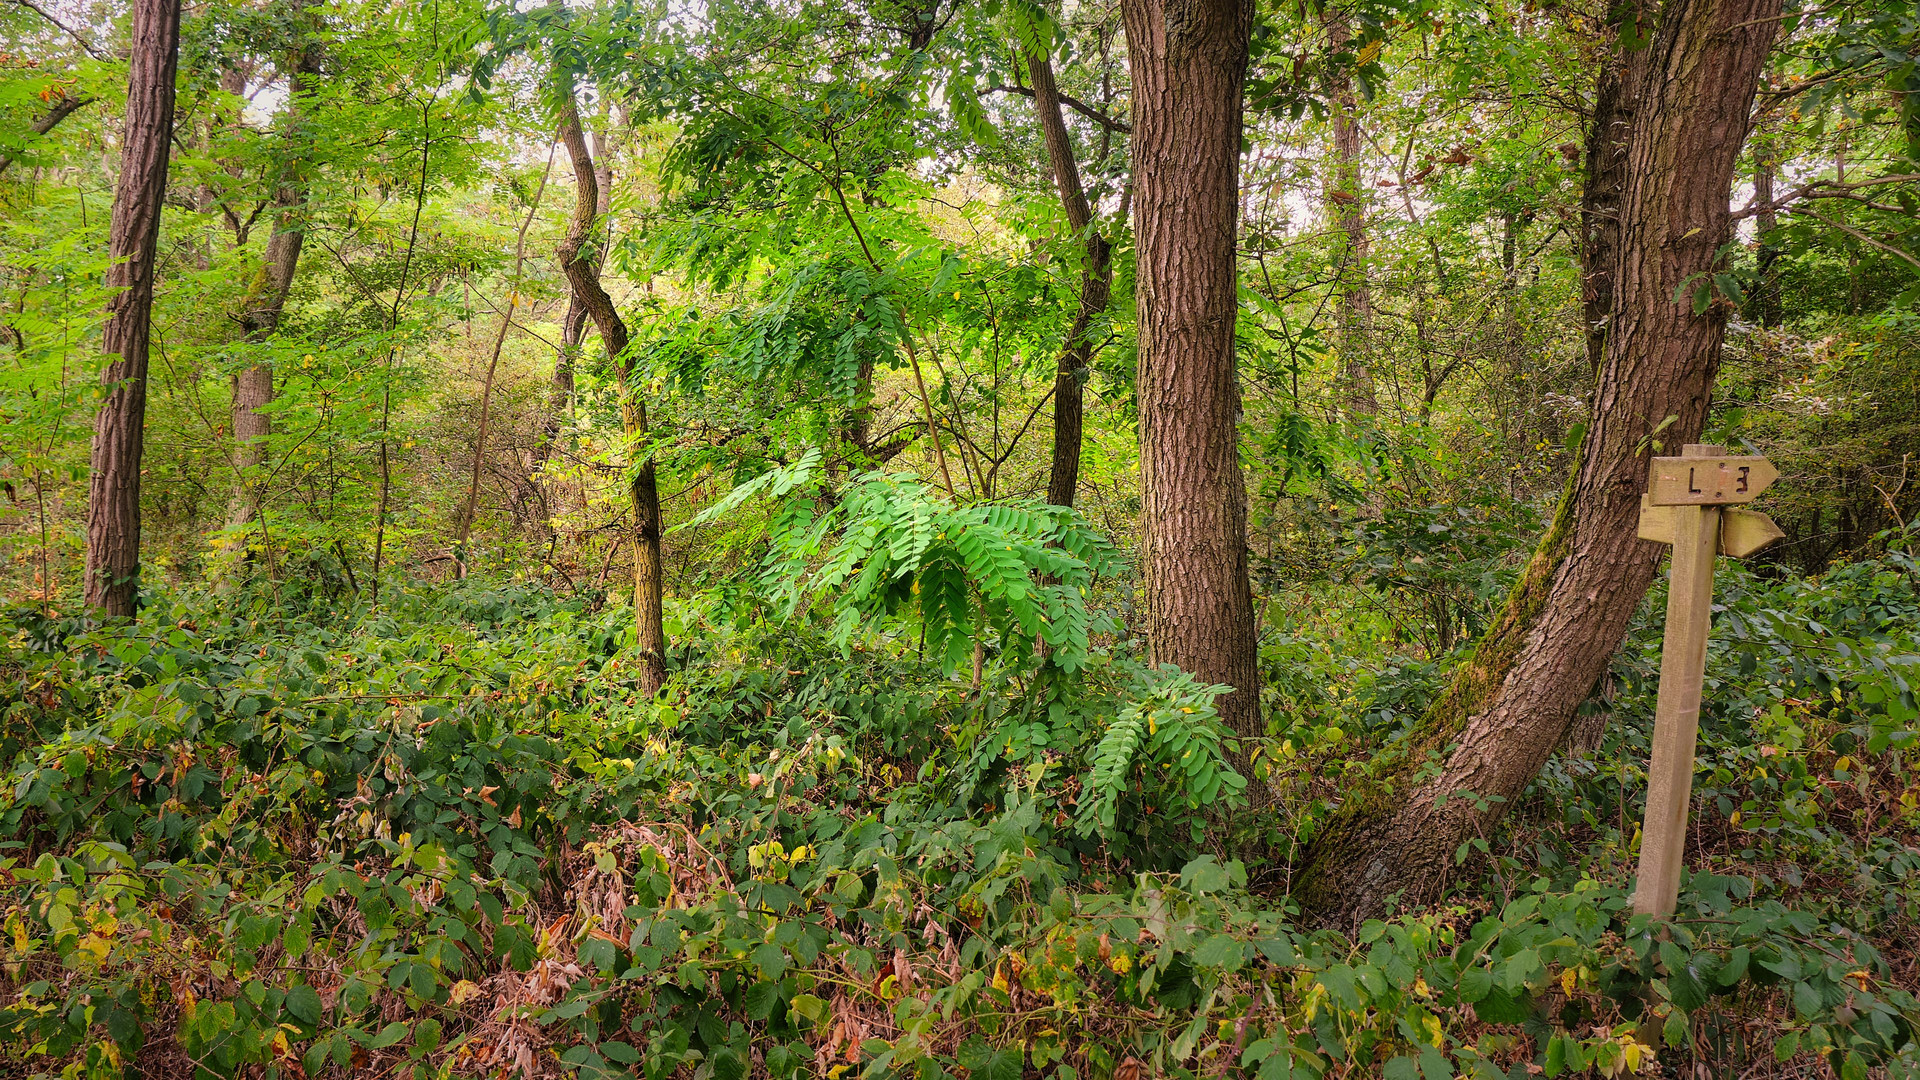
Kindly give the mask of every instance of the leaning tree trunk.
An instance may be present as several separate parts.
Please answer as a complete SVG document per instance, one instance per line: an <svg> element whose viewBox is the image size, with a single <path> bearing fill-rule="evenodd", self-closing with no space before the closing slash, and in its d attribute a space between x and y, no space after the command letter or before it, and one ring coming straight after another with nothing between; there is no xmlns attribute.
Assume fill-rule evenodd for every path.
<svg viewBox="0 0 1920 1080"><path fill-rule="evenodd" d="M157 238L165 199L174 108L180 13L179 0L134 0L132 15L129 87L119 174L111 222L109 248L113 262L106 281L115 290L103 336L104 351L112 357L101 376L107 392L96 418L92 447L84 600L99 616L133 616L137 602L140 541L140 479Z"/></svg>
<svg viewBox="0 0 1920 1080"><path fill-rule="evenodd" d="M561 324L561 334L549 387L546 409L531 457L528 478L515 497L515 519L525 521L528 507L537 499L543 508L543 527L551 533L551 495L540 479L564 428L565 419L572 407L575 390L575 370L588 317L587 309L571 291ZM594 132L591 144L595 185L595 221L605 222L610 212L613 175L610 152L599 133ZM596 276L604 255L602 247L592 255Z"/></svg>
<svg viewBox="0 0 1920 1080"><path fill-rule="evenodd" d="M263 344L277 333L304 244L309 183L306 162L308 152L302 98L320 72L318 47L304 41L295 47L288 68L288 99L281 121L286 159L274 190L272 228L262 265L246 293L238 318L249 344ZM236 476L227 521L229 532L239 532L249 524L261 501L258 490L248 475L264 461L272 421L264 409L274 397L274 370L269 362L250 364L233 377L231 411ZM244 561L244 545L234 552L231 581ZM302 4L298 12L305 19L313 4Z"/></svg>
<svg viewBox="0 0 1920 1080"><path fill-rule="evenodd" d="M1717 299L1699 314L1680 287L1705 281L1730 230L1729 193L1758 79L1773 36L1781 0L1667 0L1651 44L1629 67L1640 97L1626 167L1605 360L1577 475L1502 614L1409 739L1370 764L1307 854L1296 894L1308 911L1341 922L1381 912L1395 896L1419 903L1439 893L1462 845L1486 832L1524 791L1562 738L1575 709L1604 672L1656 570L1661 548L1635 537L1650 452L1696 440L1704 422L1729 306Z"/></svg>
<svg viewBox="0 0 1920 1080"><path fill-rule="evenodd" d="M628 443L637 450L645 440L648 426L645 406L630 369L628 330L601 283L594 255L586 251L600 203L593 159L570 94L559 115L560 136L570 155L576 186L576 206L558 253L574 297L595 323L618 376L622 394L623 425ZM651 697L665 681L661 540L662 522L654 460L650 455L633 466L630 490L635 524L634 606L641 667L641 689Z"/></svg>
<svg viewBox="0 0 1920 1080"><path fill-rule="evenodd" d="M1149 642L1155 663L1173 663L1207 681L1234 687L1218 702L1222 719L1241 736L1264 735L1246 537L1246 494L1238 456L1237 423L1241 405L1235 357L1237 298L1236 239L1243 86L1253 14L1252 0L1125 0L1123 11L1129 48L1134 119L1132 136L1139 342L1138 399L1142 454L1142 525Z"/></svg>
<svg viewBox="0 0 1920 1080"><path fill-rule="evenodd" d="M1068 507L1074 506L1082 455L1085 376L1096 348L1091 338L1095 322L1105 314L1110 301L1112 276L1110 243L1095 226L1063 115L1050 58L1031 52L1026 57L1036 116L1043 133L1055 182L1069 224L1084 243L1086 262L1082 265L1078 308L1057 361L1053 400L1054 422L1048 503Z"/></svg>

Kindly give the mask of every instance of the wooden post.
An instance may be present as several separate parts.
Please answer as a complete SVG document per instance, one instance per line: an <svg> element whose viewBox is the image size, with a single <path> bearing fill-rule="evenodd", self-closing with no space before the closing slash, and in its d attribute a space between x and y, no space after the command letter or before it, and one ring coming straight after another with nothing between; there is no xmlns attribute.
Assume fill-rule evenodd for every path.
<svg viewBox="0 0 1920 1080"><path fill-rule="evenodd" d="M1696 741L1710 623L1714 567L1717 554L1745 555L1781 535L1764 515L1722 508L1724 504L1749 502L1776 479L1778 473L1762 458L1728 458L1720 446L1690 443L1678 458L1656 458L1640 525L1640 537L1672 544L1670 589L1634 912L1666 916L1675 910L1684 854Z"/></svg>

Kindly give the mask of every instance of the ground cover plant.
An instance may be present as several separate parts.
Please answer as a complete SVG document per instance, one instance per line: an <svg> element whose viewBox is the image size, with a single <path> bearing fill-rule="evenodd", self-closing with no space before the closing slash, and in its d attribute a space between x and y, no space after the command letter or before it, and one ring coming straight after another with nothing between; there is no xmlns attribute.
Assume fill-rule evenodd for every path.
<svg viewBox="0 0 1920 1080"><path fill-rule="evenodd" d="M1920 1077L1920 320L1920 30L1909 2L1763 0L1119 0L581 0L25 0L0 6L0 1077L125 1079L1156 1080ZM1718 563L1712 597L1666 625L1682 510L1662 505L1657 458L1725 452L1779 468L1759 500L1779 542ZM1692 761L1683 759L1687 668L1665 637L1711 619ZM1683 835L1663 815L1654 746L1690 778ZM1672 912L1639 872L1678 838L1683 872ZM1758 522L1714 533L1728 553Z"/></svg>

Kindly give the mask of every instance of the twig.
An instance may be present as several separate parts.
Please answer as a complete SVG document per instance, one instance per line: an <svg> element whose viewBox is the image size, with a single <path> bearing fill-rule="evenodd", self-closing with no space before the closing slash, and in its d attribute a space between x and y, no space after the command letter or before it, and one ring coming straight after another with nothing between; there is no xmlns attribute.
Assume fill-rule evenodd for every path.
<svg viewBox="0 0 1920 1080"><path fill-rule="evenodd" d="M1866 233L1840 222L1835 221L1803 206L1787 207L1788 212L1803 214L1848 234L1878 249L1901 259L1920 269L1920 259L1910 253L1876 239Z"/></svg>

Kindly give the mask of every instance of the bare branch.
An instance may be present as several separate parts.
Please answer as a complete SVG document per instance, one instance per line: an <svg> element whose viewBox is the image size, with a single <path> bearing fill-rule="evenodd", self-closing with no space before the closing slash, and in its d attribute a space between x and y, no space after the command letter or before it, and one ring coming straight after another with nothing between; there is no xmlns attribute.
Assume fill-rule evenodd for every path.
<svg viewBox="0 0 1920 1080"><path fill-rule="evenodd" d="M1063 92L1057 94L1059 101L1107 130L1124 134L1131 134L1133 129L1129 123L1114 117ZM1034 98L1034 91L1027 87L1004 85L993 85L984 89L988 93L1004 92Z"/></svg>

